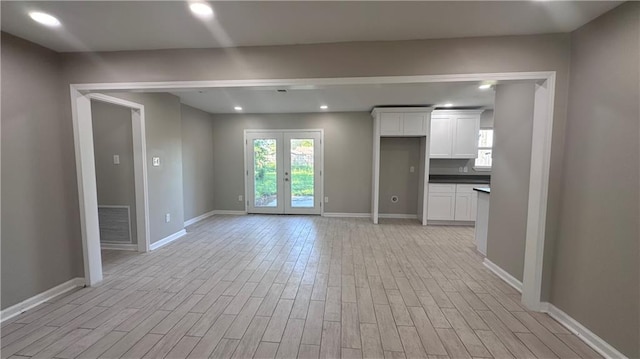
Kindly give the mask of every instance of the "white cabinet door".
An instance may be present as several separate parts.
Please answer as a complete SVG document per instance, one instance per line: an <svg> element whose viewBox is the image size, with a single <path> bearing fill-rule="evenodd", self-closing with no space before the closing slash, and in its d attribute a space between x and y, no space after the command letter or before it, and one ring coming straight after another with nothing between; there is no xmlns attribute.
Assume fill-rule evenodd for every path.
<svg viewBox="0 0 640 359"><path fill-rule="evenodd" d="M454 220L461 221L470 221L474 219L472 219L473 205L473 193L467 193L464 192L460 193L456 193L455 207L455 211Z"/></svg>
<svg viewBox="0 0 640 359"><path fill-rule="evenodd" d="M480 116L471 115L469 116L457 116L452 119L453 125L453 143L452 147L451 158L477 158L478 152L478 140L479 134Z"/></svg>
<svg viewBox="0 0 640 359"><path fill-rule="evenodd" d="M406 136L422 136L426 135L426 115L423 113L404 113L402 123L403 121L403 134Z"/></svg>
<svg viewBox="0 0 640 359"><path fill-rule="evenodd" d="M474 191L473 188L479 185L463 184L457 184L456 187L455 220L466 221L475 221L477 214L477 192Z"/></svg>
<svg viewBox="0 0 640 359"><path fill-rule="evenodd" d="M455 193L430 193L428 201L428 220L453 220L455 213Z"/></svg>
<svg viewBox="0 0 640 359"><path fill-rule="evenodd" d="M380 136L399 136L403 135L403 124L402 113L382 113L380 117Z"/></svg>
<svg viewBox="0 0 640 359"><path fill-rule="evenodd" d="M451 158L452 152L453 131L452 122L450 117L432 117L431 119L430 158Z"/></svg>
<svg viewBox="0 0 640 359"><path fill-rule="evenodd" d="M427 220L454 220L455 210L456 184L429 184L428 207Z"/></svg>

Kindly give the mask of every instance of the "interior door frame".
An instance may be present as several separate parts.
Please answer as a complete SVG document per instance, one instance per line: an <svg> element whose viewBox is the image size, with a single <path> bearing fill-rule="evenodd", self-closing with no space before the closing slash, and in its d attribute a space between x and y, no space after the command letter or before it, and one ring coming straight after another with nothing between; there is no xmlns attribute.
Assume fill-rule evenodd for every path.
<svg viewBox="0 0 640 359"><path fill-rule="evenodd" d="M249 154L247 150L248 146L248 134L257 133L284 133L307 132L318 132L320 135L320 142L319 146L320 152L320 181L319 185L320 211L320 216L324 216L324 156L324 129L245 129L243 132L243 143L245 144L243 147L244 169L244 209L245 213L248 213L249 207L249 171L253 169L249 165L250 162L248 158ZM285 155L283 151L283 156Z"/></svg>
<svg viewBox="0 0 640 359"><path fill-rule="evenodd" d="M98 83L73 83L69 85L74 134L74 139L82 241L85 270L85 280L88 285L95 285L101 281L102 275L100 257L99 238L97 211L91 211L86 204L95 203L96 193L95 182L91 183L91 177L95 178L95 166L87 157L93 150L86 146L87 137L91 135L91 126L86 124L91 120L90 107L86 103L86 94L98 91L163 91L168 92L180 89L228 88L247 87L323 85L347 85L468 82L535 81L539 83L535 95L535 110L533 123L527 225L525 244L525 259L522 289L522 301L530 310L541 311L545 307L542 297L542 285L546 223L548 205L552 136L554 120L556 80L556 71L519 71L514 72L500 72L453 74L321 78L299 78L224 80L110 82Z"/></svg>
<svg viewBox="0 0 640 359"><path fill-rule="evenodd" d="M137 252L149 252L150 236L148 193L148 179L146 159L145 108L142 104L99 93L76 94L75 98L72 90L72 103L77 105L73 106L74 130L74 142L76 153L76 166L84 170L77 172L78 182L83 184L80 194L81 230L83 241L83 253L86 285L94 285L102 280L103 275L102 271L101 246L99 228L97 190L91 108L91 101L93 100L129 108L131 112L133 147L135 192L137 231Z"/></svg>

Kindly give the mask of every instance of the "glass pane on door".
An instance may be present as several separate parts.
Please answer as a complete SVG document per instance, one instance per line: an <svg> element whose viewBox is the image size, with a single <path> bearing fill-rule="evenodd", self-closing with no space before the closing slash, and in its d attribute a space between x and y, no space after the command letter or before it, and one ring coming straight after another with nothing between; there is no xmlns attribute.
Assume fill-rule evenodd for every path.
<svg viewBox="0 0 640 359"><path fill-rule="evenodd" d="M315 203L314 198L315 181L314 174L314 139L290 139L291 173L291 207L302 208L313 208Z"/></svg>
<svg viewBox="0 0 640 359"><path fill-rule="evenodd" d="M277 139L253 139L254 165L254 207L277 207L278 205L277 153Z"/></svg>

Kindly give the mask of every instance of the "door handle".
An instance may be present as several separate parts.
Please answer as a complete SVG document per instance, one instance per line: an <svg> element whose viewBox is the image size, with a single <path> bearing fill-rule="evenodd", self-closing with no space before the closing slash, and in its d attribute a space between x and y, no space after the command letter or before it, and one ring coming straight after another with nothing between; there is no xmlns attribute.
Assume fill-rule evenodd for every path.
<svg viewBox="0 0 640 359"><path fill-rule="evenodd" d="M287 178L285 178L285 181L289 181L289 179Z"/></svg>
<svg viewBox="0 0 640 359"><path fill-rule="evenodd" d="M285 172L285 176L288 175L290 174L287 172Z"/></svg>

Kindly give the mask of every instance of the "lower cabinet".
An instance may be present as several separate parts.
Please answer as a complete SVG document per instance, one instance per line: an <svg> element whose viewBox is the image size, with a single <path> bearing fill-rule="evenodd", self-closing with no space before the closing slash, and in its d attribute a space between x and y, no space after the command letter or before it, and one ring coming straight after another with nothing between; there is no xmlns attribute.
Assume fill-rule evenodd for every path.
<svg viewBox="0 0 640 359"><path fill-rule="evenodd" d="M455 211L454 220L467 221L475 221L477 213L477 193L472 189L478 185L456 184L456 192Z"/></svg>
<svg viewBox="0 0 640 359"><path fill-rule="evenodd" d="M457 221L475 221L477 209L477 196L473 189L479 185L459 184L429 184L428 212L427 215L428 220Z"/></svg>

